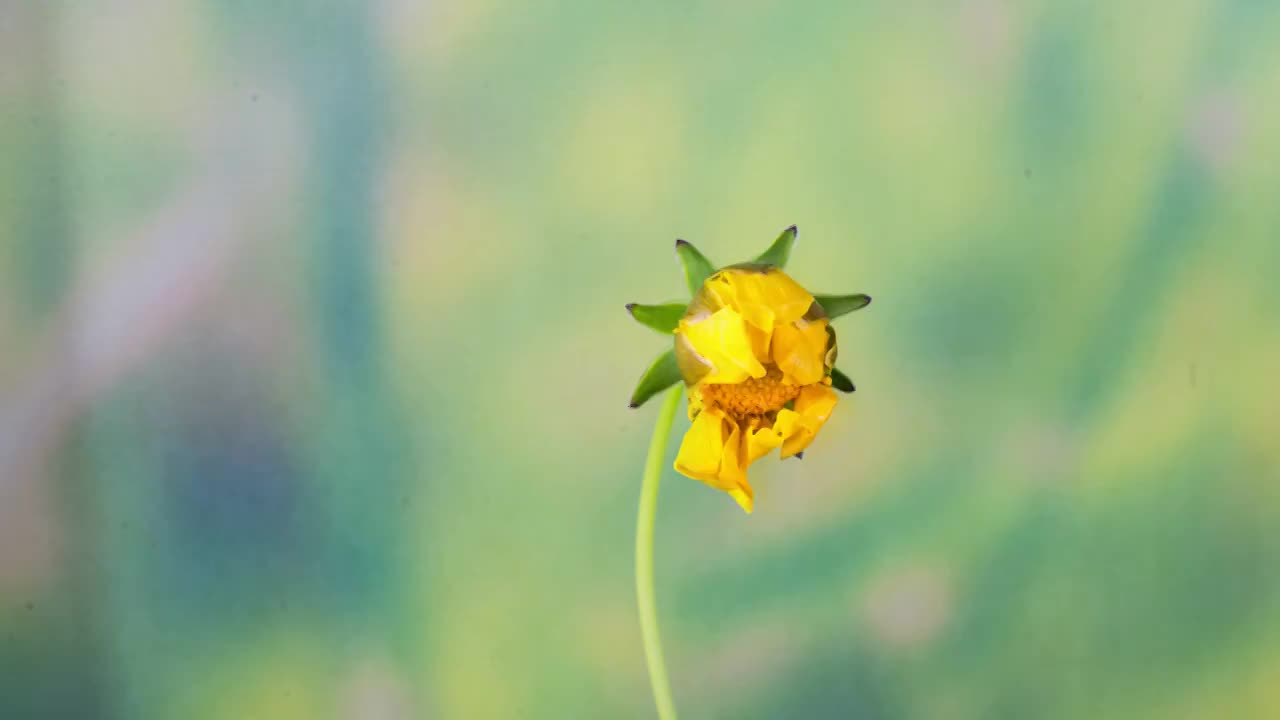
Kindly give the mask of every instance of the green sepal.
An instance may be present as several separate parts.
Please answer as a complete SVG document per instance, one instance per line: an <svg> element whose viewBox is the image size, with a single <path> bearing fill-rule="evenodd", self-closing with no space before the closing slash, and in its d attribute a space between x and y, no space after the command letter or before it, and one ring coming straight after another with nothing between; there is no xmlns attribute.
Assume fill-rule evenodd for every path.
<svg viewBox="0 0 1280 720"><path fill-rule="evenodd" d="M864 294L854 294L852 295L814 295L814 299L820 304L829 319L834 319L845 314L861 309L870 304L871 296Z"/></svg>
<svg viewBox="0 0 1280 720"><path fill-rule="evenodd" d="M854 383L851 379L838 369L832 368L831 373L832 387L837 390L847 393L851 393L855 391Z"/></svg>
<svg viewBox="0 0 1280 720"><path fill-rule="evenodd" d="M679 321L686 311L686 305L677 303L657 305L649 305L634 303L630 303L626 305L628 311L637 322L663 334L674 334Z"/></svg>
<svg viewBox="0 0 1280 720"><path fill-rule="evenodd" d="M696 295L707 278L715 272L715 267L696 247L684 240L678 239L676 243L676 253L682 265L687 285L692 295Z"/></svg>
<svg viewBox="0 0 1280 720"><path fill-rule="evenodd" d="M656 359L646 371L638 383L630 401L630 408L638 408L655 395L663 391L682 379L673 350L667 350Z"/></svg>
<svg viewBox="0 0 1280 720"><path fill-rule="evenodd" d="M779 268L784 268L789 258L790 253L798 235L797 226L793 225L783 231L769 248L757 258L755 262Z"/></svg>

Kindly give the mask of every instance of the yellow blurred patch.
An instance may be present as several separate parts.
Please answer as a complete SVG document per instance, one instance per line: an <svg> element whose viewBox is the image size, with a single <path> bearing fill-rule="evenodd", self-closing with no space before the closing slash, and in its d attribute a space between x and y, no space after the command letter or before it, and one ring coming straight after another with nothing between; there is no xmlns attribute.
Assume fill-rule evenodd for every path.
<svg viewBox="0 0 1280 720"><path fill-rule="evenodd" d="M328 716L336 698L335 684L326 660L331 654L317 642L300 633L282 633L256 637L233 652L192 661L191 679L178 690L177 704L161 715L199 720L239 720L243 718L270 718L274 720L308 720Z"/></svg>
<svg viewBox="0 0 1280 720"><path fill-rule="evenodd" d="M686 100L678 90L683 83L675 67L647 63L644 67L607 66L586 81L584 107L574 109L563 135L558 139L560 162L556 182L561 186L551 192L573 204L573 210L594 216L611 215L616 219L641 218L651 221L650 213L659 208L685 171L684 125Z"/></svg>

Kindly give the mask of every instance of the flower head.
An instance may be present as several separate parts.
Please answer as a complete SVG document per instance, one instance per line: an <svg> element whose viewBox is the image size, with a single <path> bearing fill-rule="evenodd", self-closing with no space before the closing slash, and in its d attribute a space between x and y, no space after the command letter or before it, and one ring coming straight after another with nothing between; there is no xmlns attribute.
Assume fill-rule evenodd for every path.
<svg viewBox="0 0 1280 720"><path fill-rule="evenodd" d="M747 512L753 508L753 493L745 473L748 465L778 447L784 459L802 451L812 440L837 402L828 377L836 355L835 337L824 312L809 293L779 269L763 265L745 265L723 269L708 278L680 321L675 334L676 361L689 391L689 414L692 424L681 445L675 464L677 471L730 493Z"/></svg>
<svg viewBox="0 0 1280 720"><path fill-rule="evenodd" d="M677 246L694 299L687 305L627 306L638 321L674 335L674 348L657 360L642 379L632 403L633 407L681 378L688 388L690 425L674 463L679 472L729 493L748 513L753 509L753 492L745 474L749 465L777 448L782 459L800 455L816 436L838 402L833 387L852 393L854 384L834 367L837 353L836 336L829 319L865 306L871 301L867 295L814 296L781 270L797 234L792 226L758 260L713 271L710 263L690 245L679 240Z"/></svg>

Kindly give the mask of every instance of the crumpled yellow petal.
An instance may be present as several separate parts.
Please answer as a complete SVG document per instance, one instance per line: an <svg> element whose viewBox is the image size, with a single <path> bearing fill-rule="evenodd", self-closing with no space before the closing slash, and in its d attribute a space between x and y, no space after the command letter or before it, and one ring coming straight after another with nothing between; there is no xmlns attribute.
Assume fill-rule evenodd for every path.
<svg viewBox="0 0 1280 720"><path fill-rule="evenodd" d="M836 393L824 383L803 387L794 404L795 410L780 410L774 427L784 435L781 454L782 459L790 457L803 450L810 444L830 415L838 400Z"/></svg>
<svg viewBox="0 0 1280 720"><path fill-rule="evenodd" d="M705 409L694 418L690 428L685 434L674 464L675 470L687 476L720 487L719 474L725 441L725 426L729 421L720 413Z"/></svg>
<svg viewBox="0 0 1280 720"><path fill-rule="evenodd" d="M682 334L695 352L710 363L713 370L700 381L706 383L739 383L750 377L763 377L766 373L764 366L756 356L742 316L733 309L725 307L698 321L682 320L677 332Z"/></svg>
<svg viewBox="0 0 1280 720"><path fill-rule="evenodd" d="M752 513L754 493L747 479L746 468L750 461L746 457L747 436L738 425L730 420L731 430L725 444L719 478L723 488L738 502L745 512Z"/></svg>
<svg viewBox="0 0 1280 720"><path fill-rule="evenodd" d="M793 448L788 453L788 445L790 440L802 431L801 415L793 410L784 408L778 412L774 425L774 430L782 439L782 449L780 453L780 459L786 459L800 450Z"/></svg>
<svg viewBox="0 0 1280 720"><path fill-rule="evenodd" d="M805 315L813 302L813 296L786 274L776 270L764 272L749 272L725 273L734 289L734 294L738 309L748 318L762 316L753 308L764 308L772 317L772 325L776 327L794 322Z"/></svg>
<svg viewBox="0 0 1280 720"><path fill-rule="evenodd" d="M766 331L750 323L746 323L746 330L751 346L753 354L762 365L767 364L771 362L771 350L772 330Z"/></svg>
<svg viewBox="0 0 1280 720"><path fill-rule="evenodd" d="M720 470L718 480L722 489L733 489L746 484L746 467L743 461L741 441L742 434L738 424L730 420L726 423L730 426L729 434L722 448L722 454Z"/></svg>
<svg viewBox="0 0 1280 720"><path fill-rule="evenodd" d="M820 382L825 377L827 369L825 363L827 352L827 321L823 319L814 321L801 320L792 324L778 326L774 331L772 341L772 355L774 363L783 371L783 381L797 385L808 385Z"/></svg>
<svg viewBox="0 0 1280 720"><path fill-rule="evenodd" d="M770 452L774 449L780 447L785 438L776 425L768 426L752 430L746 433L744 455L747 459L746 464L749 465Z"/></svg>
<svg viewBox="0 0 1280 720"><path fill-rule="evenodd" d="M750 436L742 431L737 424L717 411L705 410L697 415L683 439L674 464L676 470L687 476L704 482L731 495L747 513L752 512L754 494L746 475L746 466L750 464L749 456ZM774 434L766 429L765 434Z"/></svg>
<svg viewBox="0 0 1280 720"><path fill-rule="evenodd" d="M723 307L729 307L738 312L750 326L756 327L766 334L772 331L775 320L775 311L769 305L759 302L757 298L744 294L746 273L729 271L717 274L708 285L713 301Z"/></svg>
<svg viewBox="0 0 1280 720"><path fill-rule="evenodd" d="M753 490L750 485L745 483L742 487L728 491L731 496L742 508L745 512L749 514L753 512L753 501L754 495Z"/></svg>

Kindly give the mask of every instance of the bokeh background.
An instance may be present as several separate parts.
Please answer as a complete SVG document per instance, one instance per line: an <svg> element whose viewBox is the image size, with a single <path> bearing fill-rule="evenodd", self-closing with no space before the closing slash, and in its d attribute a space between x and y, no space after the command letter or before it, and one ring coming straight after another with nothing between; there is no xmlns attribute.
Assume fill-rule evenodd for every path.
<svg viewBox="0 0 1280 720"><path fill-rule="evenodd" d="M18 2L0 4L0 718L640 718L653 716L635 613L632 544L639 474L657 404L629 411L626 397L663 340L626 317L624 302L677 300L684 291L671 243L682 236L725 265L755 255L791 222L802 230L790 271L814 291L872 293L873 306L840 321L842 365L859 384L803 461L756 466L757 513L746 517L728 497L667 471L659 511L658 600L676 696L686 718L1274 718L1280 710L1280 4L1264 2L715 2Z"/></svg>

